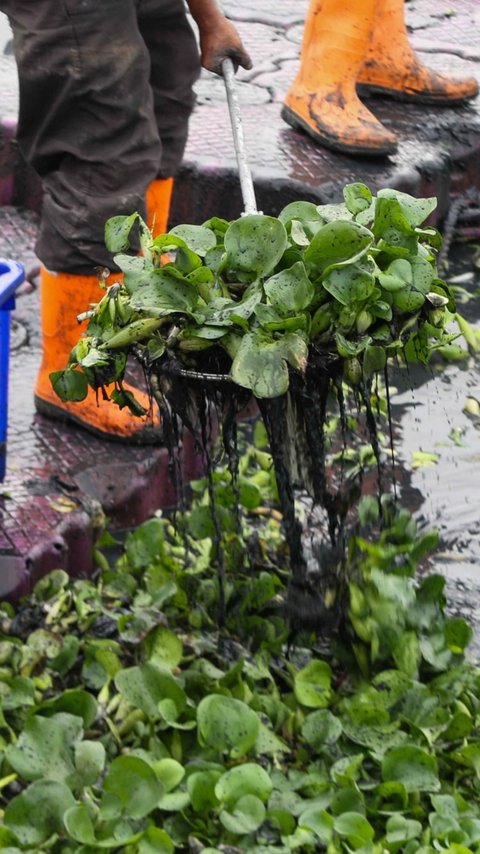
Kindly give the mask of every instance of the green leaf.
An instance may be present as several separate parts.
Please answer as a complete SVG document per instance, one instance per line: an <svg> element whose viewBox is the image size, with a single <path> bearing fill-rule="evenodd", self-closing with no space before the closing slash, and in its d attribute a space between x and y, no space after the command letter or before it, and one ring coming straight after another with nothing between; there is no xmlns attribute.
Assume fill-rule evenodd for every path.
<svg viewBox="0 0 480 854"><path fill-rule="evenodd" d="M352 215L345 203L334 203L332 204L318 205L317 210L323 221L329 223L339 221L352 221Z"/></svg>
<svg viewBox="0 0 480 854"><path fill-rule="evenodd" d="M347 184L343 189L343 195L347 208L354 216L359 213L369 208L372 202L372 194L370 189L364 184L359 182Z"/></svg>
<svg viewBox="0 0 480 854"><path fill-rule="evenodd" d="M159 626L148 633L142 645L145 651L147 658L152 661L171 669L175 668L181 661L183 654L183 644L179 637L167 628Z"/></svg>
<svg viewBox="0 0 480 854"><path fill-rule="evenodd" d="M287 246L287 236L284 225L276 218L257 214L251 214L234 221L230 225L225 234L225 247L228 265L235 271L252 274L252 278L268 275L275 268Z"/></svg>
<svg viewBox="0 0 480 854"><path fill-rule="evenodd" d="M51 780L38 780L32 784L8 804L5 811L4 820L5 825L15 834L21 844L39 850L43 843L55 833L61 833L63 829L63 817L65 812L76 803L68 787L58 782Z"/></svg>
<svg viewBox="0 0 480 854"><path fill-rule="evenodd" d="M215 794L215 787L221 775L221 771L212 771L202 771L196 772L190 775L187 780L187 789L193 809L200 814L205 813L212 809L218 805L218 800Z"/></svg>
<svg viewBox="0 0 480 854"><path fill-rule="evenodd" d="M53 389L59 398L64 402L70 401L73 402L79 402L85 399L88 393L88 381L84 373L78 370L68 369L60 371L52 372L49 376Z"/></svg>
<svg viewBox="0 0 480 854"><path fill-rule="evenodd" d="M445 625L445 638L448 648L455 654L462 654L466 648L472 641L474 634L472 627L468 624L466 620L462 618L450 618Z"/></svg>
<svg viewBox="0 0 480 854"><path fill-rule="evenodd" d="M414 229L397 199L377 196L375 208L375 217L373 225L373 232L378 241L378 246L392 255L400 257L415 256L417 251L417 242Z"/></svg>
<svg viewBox="0 0 480 854"><path fill-rule="evenodd" d="M363 375L365 379L367 379L376 373L381 373L385 367L387 359L385 350L383 347L375 345L367 345L364 351L363 358Z"/></svg>
<svg viewBox="0 0 480 854"><path fill-rule="evenodd" d="M25 707L30 707L35 705L35 686L32 680L26 677L14 677L11 681L9 687L9 691L6 695L2 697L1 705L2 711L8 711Z"/></svg>
<svg viewBox="0 0 480 854"><path fill-rule="evenodd" d="M77 659L80 646L80 641L75 635L71 634L63 635L63 644L61 649L57 656L51 660L50 665L51 669L60 675L63 676L73 667Z"/></svg>
<svg viewBox="0 0 480 854"><path fill-rule="evenodd" d="M199 300L198 292L195 286L175 271L172 267L167 266L160 269L152 270L137 287L131 297L130 304L132 308L146 312L153 317L159 318L175 312L193 315Z"/></svg>
<svg viewBox="0 0 480 854"><path fill-rule="evenodd" d="M198 707L197 714L198 738L201 745L210 747L218 752L228 752L232 757L237 758L244 755L253 747L258 734L260 721L256 713L240 700L218 694L210 694L202 699Z"/></svg>
<svg viewBox="0 0 480 854"><path fill-rule="evenodd" d="M412 284L413 280L412 267L410 262L405 259L394 259L384 272L378 271L378 279L383 289L389 292L394 292L403 289L408 285Z"/></svg>
<svg viewBox="0 0 480 854"><path fill-rule="evenodd" d="M280 739L275 733L262 723L260 723L259 731L254 746L256 755L272 755L274 756L280 753L289 753L290 749L285 742Z"/></svg>
<svg viewBox="0 0 480 854"><path fill-rule="evenodd" d="M294 690L297 701L308 708L323 708L329 705L332 697L331 680L331 668L326 662L319 660L312 660L303 668L295 674L294 683Z"/></svg>
<svg viewBox="0 0 480 854"><path fill-rule="evenodd" d="M308 350L305 340L295 333L288 333L276 340L260 330L243 336L239 347L232 364L231 373L233 380L239 385L252 391L257 398L272 398L283 394L287 391L289 384L289 375L287 363L300 370L305 367Z"/></svg>
<svg viewBox="0 0 480 854"><path fill-rule="evenodd" d="M141 220L139 214L135 212L128 216L115 216L108 219L105 225L105 232L104 234L105 244L108 250L113 253L122 252L128 249L130 245L129 236L133 226L137 220Z"/></svg>
<svg viewBox="0 0 480 854"><path fill-rule="evenodd" d="M85 804L78 804L67 810L64 817L64 822L67 832L72 839L83 844L95 846L95 833L93 823L88 809Z"/></svg>
<svg viewBox="0 0 480 854"><path fill-rule="evenodd" d="M324 845L328 845L332 839L333 833L334 820L332 816L323 809L316 807L309 807L299 816L298 821L299 827L312 831L321 841Z"/></svg>
<svg viewBox="0 0 480 854"><path fill-rule="evenodd" d="M81 718L61 713L50 718L46 718L36 715L27 720L16 745L9 746L6 753L8 761L14 770L25 780L31 781L43 778L60 782L68 782L74 775L73 752L73 744L81 739L83 729Z"/></svg>
<svg viewBox="0 0 480 854"><path fill-rule="evenodd" d="M264 820L266 815L265 807L260 799L253 795L248 794L241 797L236 803L232 813L223 809L220 815L220 821L228 832L239 835L252 833L260 827Z"/></svg>
<svg viewBox="0 0 480 854"><path fill-rule="evenodd" d="M458 325L460 331L463 336L471 354L477 354L480 350L480 339L478 338L478 334L468 321L458 313L455 314L455 319Z"/></svg>
<svg viewBox="0 0 480 854"><path fill-rule="evenodd" d="M408 792L422 791L433 792L440 790L440 781L438 777L437 761L434 756L428 753L420 747L404 745L390 750L384 757L382 763L382 776L385 781L393 781L403 784Z"/></svg>
<svg viewBox="0 0 480 854"><path fill-rule="evenodd" d="M174 854L175 846L173 840L165 830L155 827L149 827L145 832L138 844L138 854Z"/></svg>
<svg viewBox="0 0 480 854"><path fill-rule="evenodd" d="M413 469L424 467L428 467L437 464L439 460L439 456L437 453L417 451L413 451L411 457L412 455L412 460L411 465Z"/></svg>
<svg viewBox="0 0 480 854"><path fill-rule="evenodd" d="M309 246L305 251L304 257L308 273L318 279L333 265L351 264L357 261L366 254L373 242L373 235L369 230L355 222L336 221L328 223L319 229L313 238Z"/></svg>
<svg viewBox="0 0 480 854"><path fill-rule="evenodd" d="M336 833L347 838L350 845L355 849L359 849L363 846L368 844L374 838L374 829L364 816L355 812L346 812L334 818L334 829Z"/></svg>
<svg viewBox="0 0 480 854"><path fill-rule="evenodd" d="M106 753L103 744L99 741L93 741L85 740L75 745L75 766L79 780L81 786L93 786L97 781L104 767L105 763Z"/></svg>
<svg viewBox="0 0 480 854"><path fill-rule="evenodd" d="M403 214L411 226L416 227L420 226L425 220L437 207L437 199L433 197L429 198L417 198L398 190L387 188L379 190L377 196L381 199L394 199L399 206Z"/></svg>
<svg viewBox="0 0 480 854"><path fill-rule="evenodd" d="M56 697L41 704L39 707L43 715L51 717L53 715L62 712L82 718L83 724L86 729L92 726L97 717L98 711L98 704L94 697L89 692L79 689L66 689Z"/></svg>
<svg viewBox="0 0 480 854"><path fill-rule="evenodd" d="M413 313L423 306L434 276L434 270L430 263L424 259L418 259L414 259L410 262L403 262L410 265L410 274L406 273L408 278L403 289L395 290L392 294L393 306L400 312L404 312Z"/></svg>
<svg viewBox="0 0 480 854"><path fill-rule="evenodd" d="M65 827L70 836L76 841L85 846L81 851L94 851L101 849L119 850L119 846L135 843L140 837L142 833L132 833L130 822L119 822L114 826L112 836L102 835L100 839L95 836L94 826L87 807L84 803L68 809L64 816Z"/></svg>
<svg viewBox="0 0 480 854"><path fill-rule="evenodd" d="M346 306L361 303L368 299L374 290L375 285L375 281L372 273L359 263L352 263L339 268L333 268L324 277L322 281L323 286L337 301Z"/></svg>
<svg viewBox="0 0 480 854"><path fill-rule="evenodd" d="M207 252L215 247L217 242L214 232L210 229L203 226L186 224L188 225L180 225L176 226L170 230L169 235L173 235L182 239L192 251L201 257L205 257Z"/></svg>
<svg viewBox="0 0 480 854"><path fill-rule="evenodd" d="M174 792L164 794L158 803L158 809L168 812L180 812L184 811L191 801L187 792L178 790Z"/></svg>
<svg viewBox="0 0 480 854"><path fill-rule="evenodd" d="M143 710L150 720L161 720L163 716L159 707L160 703L165 700L171 700L178 716L186 708L186 694L171 674L161 669L152 661L144 665L125 669L117 673L115 677L115 685L120 692L133 706Z"/></svg>
<svg viewBox="0 0 480 854"><path fill-rule="evenodd" d="M290 227L290 238L292 243L299 247L305 246L309 246L310 240L303 225L298 219L292 219Z"/></svg>
<svg viewBox="0 0 480 854"><path fill-rule="evenodd" d="M356 754L352 756L348 755L337 760L332 766L330 770L330 775L333 781L339 786L343 788L352 787L359 775L365 756L362 754Z"/></svg>
<svg viewBox="0 0 480 854"><path fill-rule="evenodd" d="M403 815L398 814L390 816L387 821L386 828L386 839L389 844L405 843L420 836L422 832L422 824L418 821L410 819L406 819Z"/></svg>
<svg viewBox="0 0 480 854"><path fill-rule="evenodd" d="M240 478L238 484L238 500L241 506L249 510L256 509L262 502L262 492L256 484L246 478Z"/></svg>
<svg viewBox="0 0 480 854"><path fill-rule="evenodd" d="M477 779L480 779L480 742L476 741L477 742L471 742L452 754L449 758L458 763L473 769L475 772Z"/></svg>
<svg viewBox="0 0 480 854"><path fill-rule="evenodd" d="M314 288L307 275L303 262L298 261L289 268L278 273L264 282L264 289L272 305L282 314L301 311L309 306L314 296Z"/></svg>
<svg viewBox="0 0 480 854"><path fill-rule="evenodd" d="M208 538L214 539L216 530L215 523L215 515L223 532L234 532L236 523L235 516L230 509L219 505L215 507L215 512L210 505L196 505L191 512L187 524L187 528L190 535L197 540L202 540Z"/></svg>
<svg viewBox="0 0 480 854"><path fill-rule="evenodd" d="M365 350L371 340L367 335L356 341L351 341L339 332L335 332L334 337L338 352L343 358L347 358L358 355Z"/></svg>
<svg viewBox="0 0 480 854"><path fill-rule="evenodd" d="M139 819L144 817L154 810L158 802L164 793L164 787L149 764L136 756L121 756L114 759L109 766L103 785L104 792L117 798L121 809L121 813L128 818Z"/></svg>
<svg viewBox="0 0 480 854"><path fill-rule="evenodd" d="M381 756L390 748L398 745L407 738L406 734L399 730L397 722L390 722L382 723L383 717L379 714L381 710L378 710L377 716L372 715L372 719L355 722L347 719L343 721L344 733L346 737L356 744L368 747L371 752L377 757Z"/></svg>
<svg viewBox="0 0 480 854"><path fill-rule="evenodd" d="M154 769L166 792L168 793L178 786L185 775L185 769L180 763L173 759L168 757L166 757L155 763Z"/></svg>
<svg viewBox="0 0 480 854"><path fill-rule="evenodd" d="M260 765L253 763L246 763L234 767L222 775L215 786L215 794L218 800L230 807L234 806L240 798L247 794L254 796L264 802L269 798L273 788L272 780L265 770Z"/></svg>
<svg viewBox="0 0 480 854"><path fill-rule="evenodd" d="M333 744L337 742L342 733L343 728L340 719L336 717L327 709L321 709L309 714L306 718L302 727L302 735L307 742L316 750L321 750L324 746Z"/></svg>
<svg viewBox="0 0 480 854"><path fill-rule="evenodd" d="M401 642L394 651L394 660L400 670L413 678L417 678L421 657L421 652L417 632L411 631L409 632L404 632L401 637Z"/></svg>
<svg viewBox="0 0 480 854"><path fill-rule="evenodd" d="M16 845L19 841L16 835L8 829L3 825L0 828L0 850L4 852L4 854L21 854L21 849L16 847Z"/></svg>
<svg viewBox="0 0 480 854"><path fill-rule="evenodd" d="M300 201L295 201L288 204L282 210L278 216L278 218L284 225L293 220L297 220L303 223L308 223L312 222L323 223L323 220L319 213L316 205L312 202Z"/></svg>

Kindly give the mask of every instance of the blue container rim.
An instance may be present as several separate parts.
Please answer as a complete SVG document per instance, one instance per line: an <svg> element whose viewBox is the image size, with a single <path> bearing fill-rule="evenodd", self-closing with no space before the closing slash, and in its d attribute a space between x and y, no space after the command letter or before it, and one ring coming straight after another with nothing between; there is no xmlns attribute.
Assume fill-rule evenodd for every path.
<svg viewBox="0 0 480 854"><path fill-rule="evenodd" d="M0 258L0 309L13 296L17 287L24 281L25 275L24 265L19 262Z"/></svg>

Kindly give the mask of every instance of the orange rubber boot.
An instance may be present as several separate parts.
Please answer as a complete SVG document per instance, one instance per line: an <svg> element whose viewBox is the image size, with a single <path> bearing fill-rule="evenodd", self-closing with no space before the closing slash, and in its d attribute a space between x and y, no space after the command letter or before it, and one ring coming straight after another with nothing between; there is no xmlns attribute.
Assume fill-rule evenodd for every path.
<svg viewBox="0 0 480 854"><path fill-rule="evenodd" d="M157 179L152 182L147 189L146 195L147 215L147 225L152 231L154 237L166 233L168 225L170 206L174 180L173 178L167 178L163 179Z"/></svg>
<svg viewBox="0 0 480 854"><path fill-rule="evenodd" d="M300 69L285 98L281 116L293 127L300 126L316 141L329 148L352 154L387 154L396 150L396 139L361 102L356 91L357 74L365 57L377 0L311 0L305 24Z"/></svg>
<svg viewBox="0 0 480 854"><path fill-rule="evenodd" d="M102 298L97 276L84 276L50 272L42 267L41 276L41 317L43 344L43 357L35 387L35 403L37 411L52 418L75 423L104 438L127 441L138 444L151 444L161 442L162 438L159 414L153 414L149 398L146 393L130 387L136 398L149 412L148 417L136 417L126 408L120 410L115 404L102 400L102 394L97 395L93 389L89 389L86 399L80 402L63 402L56 394L51 385L49 373L65 369L71 352L81 335L82 329L76 319L77 315ZM112 275L106 282L118 281L119 276Z"/></svg>
<svg viewBox="0 0 480 854"><path fill-rule="evenodd" d="M455 79L445 77L425 67L415 53L409 43L404 12L404 0L378 0L374 25L365 60L360 71L358 91L362 94L379 94L401 100L442 105L455 105L475 97L478 92L478 84L474 78Z"/></svg>

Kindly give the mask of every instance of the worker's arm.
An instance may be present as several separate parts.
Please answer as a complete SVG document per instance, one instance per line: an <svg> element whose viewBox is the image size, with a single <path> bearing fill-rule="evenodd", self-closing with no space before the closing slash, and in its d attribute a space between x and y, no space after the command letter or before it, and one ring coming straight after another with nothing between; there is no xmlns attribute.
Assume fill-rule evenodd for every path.
<svg viewBox="0 0 480 854"><path fill-rule="evenodd" d="M224 58L230 58L233 62L235 67L241 66L247 69L253 67L249 56L244 47L236 29L223 14L215 0L187 0L188 7L199 29L201 57L202 64L206 69L221 74L222 72L221 65Z"/></svg>

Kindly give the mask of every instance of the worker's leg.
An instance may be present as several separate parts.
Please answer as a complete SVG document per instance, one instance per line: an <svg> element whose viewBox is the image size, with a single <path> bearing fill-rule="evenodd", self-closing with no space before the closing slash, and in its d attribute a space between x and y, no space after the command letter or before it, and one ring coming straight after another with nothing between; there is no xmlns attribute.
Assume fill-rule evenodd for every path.
<svg viewBox="0 0 480 854"><path fill-rule="evenodd" d="M137 11L139 28L149 52L151 63L150 80L154 101L154 108L157 125L162 144L162 159L159 174L147 191L147 208L149 224L154 226L155 235L165 231L168 224L169 205L173 184L172 178L176 175L182 159L187 139L188 121L195 102L193 86L200 73L200 59L195 37L186 15L183 0L138 0Z"/></svg>
<svg viewBox="0 0 480 854"><path fill-rule="evenodd" d="M452 105L475 97L478 92L478 84L474 78L448 78L425 67L416 55L409 42L404 13L404 0L378 0L374 24L367 54L359 75L359 92L364 93L376 93L401 99L425 103Z"/></svg>
<svg viewBox="0 0 480 854"><path fill-rule="evenodd" d="M44 342L43 361L35 388L37 407L61 418L71 418L70 406L55 398L49 379L50 372L64 368L70 352L77 310L102 297L93 277L95 265L111 266L112 260L103 240L105 220L110 216L145 210L145 189L160 169L161 149L149 82L150 58L138 29L134 0L44 0L34 4L29 0L9 0L7 9L13 28L20 84L20 108L18 140L25 157L43 179L44 200L40 233L36 249L44 268L41 285ZM99 407L92 392L87 399L74 407L75 419L99 433L131 436L144 426L141 421L105 402ZM52 327L57 324L59 330L53 347ZM145 393L141 402L149 405Z"/></svg>
<svg viewBox="0 0 480 854"><path fill-rule="evenodd" d="M306 19L299 72L286 96L282 113L283 118L292 126L300 126L318 142L328 147L349 153L372 154L390 153L396 149L396 139L359 100L356 90L357 77L366 52L378 0L311 0Z"/></svg>
<svg viewBox="0 0 480 854"><path fill-rule="evenodd" d="M76 320L77 315L84 312L90 305L99 302L106 292L100 289L97 277L64 273L53 273L42 267L40 280L41 302L40 306L43 349L43 357L35 388L35 402L37 410L46 416L81 426L103 438L121 440L137 444L159 443L162 439L159 415L152 412L149 396L144 392L123 382L123 388L133 393L135 398L147 411L144 417L133 416L127 408L119 410L117 406L105 399L111 396L115 388L114 384L105 386L97 392L90 388L86 399L80 402L62 402L52 388L50 373L66 368L69 355L88 325L84 322L81 327ZM113 274L106 284L118 281L118 277Z"/></svg>

